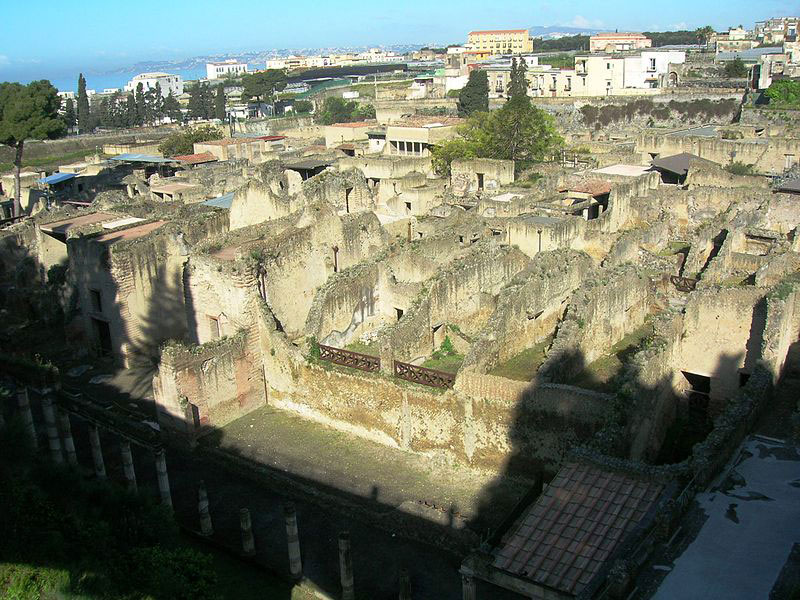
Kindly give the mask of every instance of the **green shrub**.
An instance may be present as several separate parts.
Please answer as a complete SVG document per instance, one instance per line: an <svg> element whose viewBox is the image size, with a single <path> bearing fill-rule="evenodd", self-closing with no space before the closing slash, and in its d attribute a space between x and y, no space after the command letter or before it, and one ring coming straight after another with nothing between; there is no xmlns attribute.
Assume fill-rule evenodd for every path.
<svg viewBox="0 0 800 600"><path fill-rule="evenodd" d="M732 174L742 176L747 176L755 174L754 169L754 165L736 161L729 163L725 168L725 170Z"/></svg>

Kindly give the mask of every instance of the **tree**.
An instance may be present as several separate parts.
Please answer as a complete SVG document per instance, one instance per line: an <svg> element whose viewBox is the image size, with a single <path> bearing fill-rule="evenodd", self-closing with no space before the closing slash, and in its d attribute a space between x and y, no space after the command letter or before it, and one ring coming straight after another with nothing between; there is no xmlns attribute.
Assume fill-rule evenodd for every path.
<svg viewBox="0 0 800 600"><path fill-rule="evenodd" d="M247 102L254 98L258 103L265 102L272 97L274 93L281 91L286 87L287 81L287 76L285 71L276 69L268 69L268 70L256 73L249 73L242 76L243 91L241 95L242 101Z"/></svg>
<svg viewBox="0 0 800 600"><path fill-rule="evenodd" d="M711 38L715 33L714 29L710 25L706 25L695 30L695 36L699 44L707 46Z"/></svg>
<svg viewBox="0 0 800 600"><path fill-rule="evenodd" d="M136 118L136 125L141 126L145 124L147 110L145 97L143 83L139 82L136 87L135 94Z"/></svg>
<svg viewBox="0 0 800 600"><path fill-rule="evenodd" d="M213 118L214 112L214 100L208 83L199 83L190 88L189 92L190 96L188 105L189 117L193 119L208 119Z"/></svg>
<svg viewBox="0 0 800 600"><path fill-rule="evenodd" d="M208 141L222 139L222 133L220 129L212 125L204 125L190 129L176 132L167 137L159 146L159 151L166 157L181 155L192 154L194 150L194 144Z"/></svg>
<svg viewBox="0 0 800 600"><path fill-rule="evenodd" d="M66 130L64 122L58 113L60 106L60 98L55 87L47 80L33 81L26 86L16 83L0 83L0 144L9 146L15 149L15 182L14 215L18 217L21 213L20 192L20 173L22 162L24 143L26 139L54 139L65 134Z"/></svg>
<svg viewBox="0 0 800 600"><path fill-rule="evenodd" d="M126 101L125 114L125 121L126 127L134 127L137 123L138 119L137 114L137 108L136 101L133 93L128 94Z"/></svg>
<svg viewBox="0 0 800 600"><path fill-rule="evenodd" d="M214 100L214 118L225 121L226 116L226 99L224 89L224 85L218 85L217 88Z"/></svg>
<svg viewBox="0 0 800 600"><path fill-rule="evenodd" d="M467 84L460 91L457 104L458 116L467 117L476 112L488 112L489 107L488 96L488 76L485 70L473 70L470 74Z"/></svg>
<svg viewBox="0 0 800 600"><path fill-rule="evenodd" d="M294 100L292 107L293 111L297 114L306 114L311 112L313 108L313 102L306 100Z"/></svg>
<svg viewBox="0 0 800 600"><path fill-rule="evenodd" d="M82 73L80 73L78 81L77 114L77 121L79 132L82 133L90 132L92 129L90 106L86 89L86 82Z"/></svg>
<svg viewBox="0 0 800 600"><path fill-rule="evenodd" d="M564 142L556 132L554 120L550 115L532 105L529 97L517 95L507 101L501 109L490 113L484 112L474 113L459 131L461 138L444 143L433 149L433 163L439 174L448 175L451 161L458 158L486 158L512 160L519 163L526 163L543 160Z"/></svg>
<svg viewBox="0 0 800 600"><path fill-rule="evenodd" d="M794 109L800 109L800 80L783 79L774 81L766 91L765 94L771 106Z"/></svg>
<svg viewBox="0 0 800 600"><path fill-rule="evenodd" d="M168 95L164 100L163 105L163 109L164 113L171 121L181 123L183 122L183 116L180 104L171 91L170 91Z"/></svg>
<svg viewBox="0 0 800 600"><path fill-rule="evenodd" d="M325 99L321 108L317 113L317 122L324 125L328 125L339 123L350 122L375 118L375 108L371 105L361 105L352 101L346 101L340 97L332 96Z"/></svg>
<svg viewBox="0 0 800 600"><path fill-rule="evenodd" d="M508 95L510 99L517 97L527 97L528 83L526 76L527 69L525 61L521 59L518 61L512 58L512 63L509 88L508 89Z"/></svg>
<svg viewBox="0 0 800 600"><path fill-rule="evenodd" d="M727 62L724 68L724 73L727 78L744 78L748 76L748 69L742 60L738 57L731 61Z"/></svg>
<svg viewBox="0 0 800 600"><path fill-rule="evenodd" d="M68 98L65 103L64 120L66 126L68 130L70 130L75 127L77 121L76 116L74 102L71 98Z"/></svg>

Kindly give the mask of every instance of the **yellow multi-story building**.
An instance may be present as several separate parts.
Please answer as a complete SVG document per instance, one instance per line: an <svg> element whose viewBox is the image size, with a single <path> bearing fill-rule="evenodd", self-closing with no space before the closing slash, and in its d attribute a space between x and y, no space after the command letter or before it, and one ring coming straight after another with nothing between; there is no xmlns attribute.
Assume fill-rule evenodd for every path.
<svg viewBox="0 0 800 600"><path fill-rule="evenodd" d="M467 46L471 54L479 59L497 55L520 54L533 52L533 41L527 29L516 29L514 30L495 30L473 31L468 34Z"/></svg>

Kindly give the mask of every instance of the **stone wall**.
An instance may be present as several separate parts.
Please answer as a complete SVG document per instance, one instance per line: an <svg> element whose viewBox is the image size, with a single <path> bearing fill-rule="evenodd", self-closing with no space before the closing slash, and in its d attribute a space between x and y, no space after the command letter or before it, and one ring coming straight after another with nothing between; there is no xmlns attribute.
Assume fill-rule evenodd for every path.
<svg viewBox="0 0 800 600"><path fill-rule="evenodd" d="M391 369L392 358L407 362L418 361L430 355L434 349L433 328L455 324L466 330L479 329L494 309L494 298L506 282L527 266L528 260L519 250L487 242L481 242L472 246L467 254L442 268L435 277L425 283L425 287L406 309L401 319L393 325L382 330L378 338L383 363Z"/></svg>
<svg viewBox="0 0 800 600"><path fill-rule="evenodd" d="M477 159L469 160L454 160L451 164L451 187L455 195L460 196L477 192L481 190L492 191L514 182L514 162L507 160Z"/></svg>
<svg viewBox="0 0 800 600"><path fill-rule="evenodd" d="M565 318L559 325L558 331L547 358L539 370L541 381L567 382L595 360L608 353L613 345L642 325L650 309L650 280L632 265L627 264L615 269L598 273L593 279L586 281L572 297L567 307Z"/></svg>
<svg viewBox="0 0 800 600"><path fill-rule="evenodd" d="M698 290L691 294L685 308L684 326L675 364L676 370L691 373L710 378L710 409L712 415L720 412L726 401L734 396L740 387L740 373L751 374L760 355L766 320L765 289L749 288L711 288Z"/></svg>
<svg viewBox="0 0 800 600"><path fill-rule="evenodd" d="M461 373L486 373L498 364L507 360L552 334L565 309L564 303L573 290L579 286L593 268L593 263L587 255L568 250L541 253L530 266L516 276L500 293L495 310L484 328L475 340L464 361Z"/></svg>
<svg viewBox="0 0 800 600"><path fill-rule="evenodd" d="M786 156L791 155L796 157L800 156L800 139L775 137L746 140L727 140L719 138L712 138L685 136L670 136L660 132L646 131L637 138L636 151L643 154L656 154L662 157L687 152L723 165L727 165L734 161L752 165L756 172L769 175L783 173L786 168Z"/></svg>

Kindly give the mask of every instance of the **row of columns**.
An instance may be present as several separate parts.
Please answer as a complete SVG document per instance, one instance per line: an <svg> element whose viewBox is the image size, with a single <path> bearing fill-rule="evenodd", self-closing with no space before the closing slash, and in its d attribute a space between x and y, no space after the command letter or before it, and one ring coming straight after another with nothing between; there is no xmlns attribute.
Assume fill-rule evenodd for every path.
<svg viewBox="0 0 800 600"><path fill-rule="evenodd" d="M77 455L72 434L69 413L55 406L51 392L47 391L42 395L42 408L50 456L54 463L62 464L66 461L72 467L78 467ZM24 425L34 449L38 449L38 437L30 405L28 388L20 385L17 390L17 405ZM173 509L164 448L155 451L155 460L159 492L162 504ZM95 424L90 423L88 428L95 478L107 479L99 430ZM124 476L129 490L136 493L138 489L130 441L123 438L119 442Z"/></svg>
<svg viewBox="0 0 800 600"><path fill-rule="evenodd" d="M41 399L49 450L52 461L60 465L66 462L75 468L78 464L72 432L69 413L54 406L52 395L46 392ZM291 501L284 504L284 512L290 575L295 580L301 580L303 576L302 561L296 507ZM342 591L342 600L354 600L355 596L350 533L344 530L338 537L339 568ZM159 493L162 504L173 509L165 452L162 448L155 451L155 463ZM17 403L24 424L34 448L38 448L38 438L31 409L27 387L21 386L17 392ZM91 422L88 428L95 478L107 479L99 428ZM206 484L201 480L198 490L198 507L201 535L206 536L214 535ZM250 512L246 507L240 510L240 521L242 552L244 556L251 557L255 555L255 543ZM122 438L120 444L123 471L128 489L135 493L138 489L130 441ZM399 600L411 600L409 572L403 570L400 575ZM464 600L473 600L475 596L468 596L465 585Z"/></svg>

